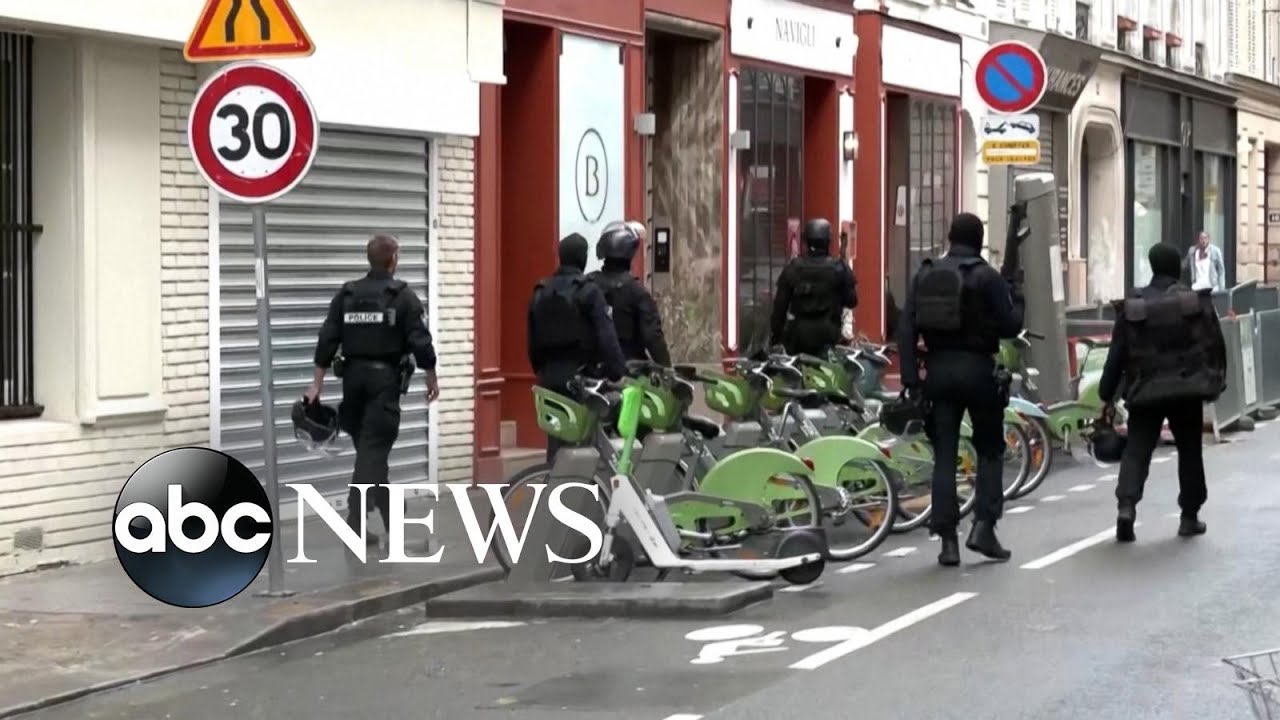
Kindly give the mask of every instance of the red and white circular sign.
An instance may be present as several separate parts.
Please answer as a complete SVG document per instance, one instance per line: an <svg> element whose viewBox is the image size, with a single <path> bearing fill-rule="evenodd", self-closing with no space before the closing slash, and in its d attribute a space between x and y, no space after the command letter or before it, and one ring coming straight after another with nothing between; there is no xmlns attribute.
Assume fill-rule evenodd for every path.
<svg viewBox="0 0 1280 720"><path fill-rule="evenodd" d="M248 203L268 202L289 192L303 179L314 161L318 144L318 124L313 106L299 84L280 70L260 63L242 62L223 67L207 80L197 93L189 114L188 141L197 168L214 189L232 199Z"/></svg>

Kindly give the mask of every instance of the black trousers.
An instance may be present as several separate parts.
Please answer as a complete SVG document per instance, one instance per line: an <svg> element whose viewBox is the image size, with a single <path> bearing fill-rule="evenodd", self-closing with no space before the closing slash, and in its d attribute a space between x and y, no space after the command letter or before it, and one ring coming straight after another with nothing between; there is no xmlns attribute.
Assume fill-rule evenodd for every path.
<svg viewBox="0 0 1280 720"><path fill-rule="evenodd" d="M792 318L785 327L782 340L786 353L794 355L805 354L817 357L825 357L829 350L841 340L841 328L839 323L830 319L804 318Z"/></svg>
<svg viewBox="0 0 1280 720"><path fill-rule="evenodd" d="M356 457L351 484L373 484L367 494L381 513L385 527L389 527L389 492L386 487L388 480L390 452L398 436L401 416L400 399L400 375L397 367L389 363L349 360L343 376L343 399L339 407L340 426L352 438L356 451ZM356 488L349 490L348 502L351 514L358 516L360 497Z"/></svg>
<svg viewBox="0 0 1280 720"><path fill-rule="evenodd" d="M933 408L926 422L926 432L934 451L930 529L937 534L955 533L959 520L959 507L956 478L960 427L967 410L973 426L973 441L978 454L974 519L994 524L1003 516L1003 470L1005 450L1003 415L993 374L994 360L974 353L942 352L930 357L927 362L926 396Z"/></svg>
<svg viewBox="0 0 1280 720"><path fill-rule="evenodd" d="M1174 403L1160 407L1130 409L1128 420L1128 441L1122 456L1116 492L1118 505L1136 505L1142 499L1153 453L1159 441L1163 423L1167 419L1176 444L1179 484L1178 504L1184 515L1195 515L1207 500L1207 491L1203 459L1202 435L1203 431L1203 405L1198 401Z"/></svg>
<svg viewBox="0 0 1280 720"><path fill-rule="evenodd" d="M537 376L537 385L557 393L568 396L569 392L568 386L581 366L581 363L553 362L541 368ZM565 443L548 435L547 443L546 462L552 464L557 453Z"/></svg>

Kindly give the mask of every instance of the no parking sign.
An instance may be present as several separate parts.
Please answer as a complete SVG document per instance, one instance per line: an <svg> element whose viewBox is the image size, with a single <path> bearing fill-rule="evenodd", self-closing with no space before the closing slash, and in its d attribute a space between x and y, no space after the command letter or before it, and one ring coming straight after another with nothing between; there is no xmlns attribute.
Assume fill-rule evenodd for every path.
<svg viewBox="0 0 1280 720"><path fill-rule="evenodd" d="M1048 71L1045 61L1037 50L1020 41L1004 41L992 45L977 64L975 81L978 94L996 115L985 117L982 126L982 158L986 164L1034 164L1039 162L1041 148L1038 137L1040 129L1039 116L1027 112L1037 105L1047 90Z"/></svg>

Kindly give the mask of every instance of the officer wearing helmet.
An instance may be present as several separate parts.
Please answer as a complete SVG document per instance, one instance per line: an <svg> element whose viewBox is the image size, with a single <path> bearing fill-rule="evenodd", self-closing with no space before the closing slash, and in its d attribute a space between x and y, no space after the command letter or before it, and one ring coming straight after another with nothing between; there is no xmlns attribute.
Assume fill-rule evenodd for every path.
<svg viewBox="0 0 1280 720"><path fill-rule="evenodd" d="M832 235L830 223L824 219L811 219L805 224L802 234L807 253L789 262L779 276L773 303L770 327L770 345L783 345L788 353L824 356L841 340L842 317L844 309L854 309L857 304L856 279L846 263L830 256Z"/></svg>
<svg viewBox="0 0 1280 720"><path fill-rule="evenodd" d="M631 264L642 238L643 226L633 222L615 222L607 226L602 233L596 247L597 258L603 261L603 268L590 274L589 278L602 290L609 305L618 340L626 360L649 360L664 367L671 367L671 359L663 331L661 318L652 295L631 273Z"/></svg>
<svg viewBox="0 0 1280 720"><path fill-rule="evenodd" d="M1128 438L1122 452L1116 494L1118 507L1116 529L1117 542L1134 542L1135 507L1141 500L1153 453L1166 419L1176 443L1180 492L1177 499L1182 513L1177 535L1187 538L1205 533L1206 525L1197 517L1207 495L1202 453L1203 403L1215 401L1226 388L1226 346L1209 290L1194 291L1180 283L1181 253L1171 244L1159 243L1147 253L1153 277L1147 286L1133 290L1127 298L1113 302L1116 318L1098 393L1105 404L1101 420L1111 425L1117 396L1124 397L1127 412Z"/></svg>
<svg viewBox="0 0 1280 720"><path fill-rule="evenodd" d="M406 391L412 367L408 362L410 354L426 375L426 402L434 402L440 394L436 374L437 359L422 303L405 282L394 277L398 262L398 243L392 236L376 235L367 244L366 252L370 270L364 277L344 283L332 300L315 349L313 382L304 397L308 406L318 402L326 375L341 346L343 362L340 374L344 390L338 412L340 426L352 438L356 452L352 483L374 485L371 494L389 533L389 492L387 488L389 455L400 431L400 396ZM353 487L348 494L348 524L359 533L362 525L360 493Z"/></svg>
<svg viewBox="0 0 1280 720"><path fill-rule="evenodd" d="M973 427L973 441L978 453L975 519L965 547L991 559L1003 561L1012 557L996 538L995 527L1002 513L1002 478L1005 447L1002 412L1008 401L1007 386L1002 389L995 360L1001 338L1015 338L1022 329L1024 310L1021 294L980 256L984 235L982 220L970 213L961 213L951 222L947 255L925 260L912 282L897 324L902 383L909 395L927 400L926 432L934 449L931 530L942 540L938 563L951 567L959 564L956 468L961 421L967 410ZM928 351L925 361L927 377L922 384L916 344L922 337ZM1011 241L1018 228L1011 224Z"/></svg>

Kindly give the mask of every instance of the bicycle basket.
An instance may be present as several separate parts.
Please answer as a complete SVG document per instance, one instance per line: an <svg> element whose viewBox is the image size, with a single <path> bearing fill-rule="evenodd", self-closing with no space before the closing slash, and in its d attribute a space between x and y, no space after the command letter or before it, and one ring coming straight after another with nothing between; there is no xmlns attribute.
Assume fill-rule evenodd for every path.
<svg viewBox="0 0 1280 720"><path fill-rule="evenodd" d="M828 392L835 391L847 393L851 390L851 383L849 374L841 364L830 362L825 362L819 366L807 366L803 368L805 388L815 390Z"/></svg>
<svg viewBox="0 0 1280 720"><path fill-rule="evenodd" d="M672 432L681 426L683 408L676 396L670 389L645 379L627 378L623 385L637 387L643 392L638 419L640 424L659 432Z"/></svg>
<svg viewBox="0 0 1280 720"><path fill-rule="evenodd" d="M539 428L548 435L564 442L572 444L580 444L589 439L596 424L596 414L584 405L565 396L539 386L534 386L533 391L536 416Z"/></svg>
<svg viewBox="0 0 1280 720"><path fill-rule="evenodd" d="M1246 692L1255 717L1261 720L1280 720L1280 648L1271 650L1226 658L1222 661L1233 668L1235 679L1234 684Z"/></svg>
<svg viewBox="0 0 1280 720"><path fill-rule="evenodd" d="M745 378L709 371L701 374L715 382L706 384L704 394L705 400L709 409L735 420L745 419L750 416L758 393L750 385Z"/></svg>

